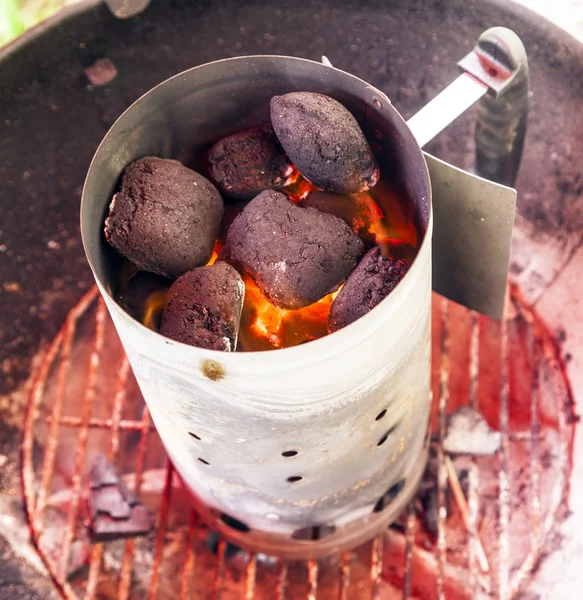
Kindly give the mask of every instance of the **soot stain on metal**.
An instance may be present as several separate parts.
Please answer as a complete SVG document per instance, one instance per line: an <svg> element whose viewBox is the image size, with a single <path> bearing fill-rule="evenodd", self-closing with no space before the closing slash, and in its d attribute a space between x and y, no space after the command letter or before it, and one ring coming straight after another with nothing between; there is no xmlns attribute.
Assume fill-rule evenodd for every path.
<svg viewBox="0 0 583 600"><path fill-rule="evenodd" d="M201 362L201 370L204 375L208 378L213 381L219 381L225 377L225 370L223 366L218 362L213 360L208 359Z"/></svg>

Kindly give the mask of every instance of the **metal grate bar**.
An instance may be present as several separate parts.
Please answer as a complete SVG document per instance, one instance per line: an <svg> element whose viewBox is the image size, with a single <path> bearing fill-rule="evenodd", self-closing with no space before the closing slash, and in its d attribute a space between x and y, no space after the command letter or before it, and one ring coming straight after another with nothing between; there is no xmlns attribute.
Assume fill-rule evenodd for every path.
<svg viewBox="0 0 583 600"><path fill-rule="evenodd" d="M174 470L170 461L168 461L167 466L165 486L161 504L159 520L157 532L154 559L152 569L152 578L150 590L149 600L155 600L157 596L164 542L165 533L168 510L170 503L172 491L172 481Z"/></svg>
<svg viewBox="0 0 583 600"><path fill-rule="evenodd" d="M104 301L100 297L96 315L96 325L93 348L90 359L90 366L87 385L82 407L82 425L79 432L72 484L72 493L62 545L61 556L60 574L62 579L66 579L71 546L75 532L75 527L80 499L83 492L83 471L89 431L87 425L93 406L96 393L97 376L101 360L101 353L104 341L105 320L107 313Z"/></svg>
<svg viewBox="0 0 583 600"><path fill-rule="evenodd" d="M141 431L142 427L142 423L140 421L120 419L116 425L112 419L90 418L86 426L90 429L111 429L115 426L121 431ZM63 416L56 421L58 425L66 427L78 428L84 426L85 426L81 418L70 416ZM47 416L46 421L49 425L53 424L56 420L51 416ZM155 427L151 423L150 428L151 431L155 431Z"/></svg>
<svg viewBox="0 0 583 600"><path fill-rule="evenodd" d="M99 579L101 572L101 564L103 552L103 548L102 544L96 544L93 548L91 555L87 587L86 589L85 600L92 600L96 596L98 587Z"/></svg>
<svg viewBox="0 0 583 600"><path fill-rule="evenodd" d="M500 352L501 361L500 368L500 403L499 412L501 443L499 461L500 465L499 474L499 529L498 584L498 592L499 600L508 600L509 596L509 514L510 510L509 505L510 486L509 481L509 412L508 408L509 400L509 381L508 344L510 324L504 317L501 323Z"/></svg>
<svg viewBox="0 0 583 600"><path fill-rule="evenodd" d="M477 546L479 542L477 538L477 523L479 511L479 497L478 493L479 477L479 471L476 458L472 457L468 480L468 512L469 546L468 560L469 574L469 586L471 590L477 589L478 581L478 575ZM469 379L470 385L469 394L470 406L478 412L479 372L479 351L480 319L477 312L471 311L471 329L470 342Z"/></svg>
<svg viewBox="0 0 583 600"><path fill-rule="evenodd" d="M317 596L318 582L318 575L319 569L317 560L308 560L308 586L306 598L308 600L316 600Z"/></svg>
<svg viewBox="0 0 583 600"><path fill-rule="evenodd" d="M285 600L286 594L286 590L288 570L288 566L285 560L280 560L279 565L276 587L276 600Z"/></svg>
<svg viewBox="0 0 583 600"><path fill-rule="evenodd" d="M405 563L403 589L403 600L409 600L412 595L413 550L415 538L416 520L414 507L413 503L410 503L407 508L406 534L405 557Z"/></svg>
<svg viewBox="0 0 583 600"><path fill-rule="evenodd" d="M127 384L130 371L130 366L127 357L124 355L119 369L117 390L114 400L114 404L111 422L111 429L112 433L110 442L110 446L108 454L111 460L116 459L119 449L119 434L121 429L122 415L123 409L127 396Z"/></svg>
<svg viewBox="0 0 583 600"><path fill-rule="evenodd" d="M22 443L22 476L25 506L31 529L31 537L36 546L40 549L39 526L41 521L35 517L35 511L38 506L38 496L35 502L35 496L37 485L35 479L34 463L32 458L35 445L34 426L42 401L51 368L54 364L61 349L67 325L65 324L59 331L42 360L32 386L29 406L25 418L25 431ZM40 552L41 559L48 572L51 573L52 565L46 553ZM55 581L58 590L67 598L72 597L60 582ZM45 490L45 502L49 490ZM39 496L43 489L38 489Z"/></svg>
<svg viewBox="0 0 583 600"><path fill-rule="evenodd" d="M117 456L119 449L119 424L124 404L127 396L126 387L130 369L128 361L124 354L118 373L117 385L112 415L112 432L108 454L110 460L114 461ZM96 543L93 548L90 561L90 566L85 600L93 600L96 594L97 590L98 579L101 572L101 563L103 551L103 547L101 543Z"/></svg>
<svg viewBox="0 0 583 600"><path fill-rule="evenodd" d="M257 571L257 555L253 553L249 556L249 560L247 564L246 573L246 581L245 596L245 600L252 600L255 596L256 575Z"/></svg>
<svg viewBox="0 0 583 600"><path fill-rule="evenodd" d="M449 398L449 374L450 366L449 347L450 343L449 336L450 317L448 303L444 297L440 301L442 328L439 377L439 393L438 408L439 432L438 459L439 463L438 474L438 504L439 508L438 519L437 554L438 563L437 582L437 600L445 600L445 591L444 587L447 556L446 555L446 534L445 530L447 513L446 506L447 472L444 461L444 454L441 443L445 435L446 421L446 411Z"/></svg>
<svg viewBox="0 0 583 600"><path fill-rule="evenodd" d="M42 522L46 505L47 495L51 488L57 449L59 441L58 436L59 426L58 422L62 413L65 393L69 370L72 345L78 319L86 312L97 296L97 291L94 287L68 315L64 328L64 339L61 347L60 362L57 377L56 399L54 403L52 413L54 422L51 424L45 451L45 455L42 468L41 483L36 504L34 517L38 530L42 531Z"/></svg>
<svg viewBox="0 0 583 600"><path fill-rule="evenodd" d="M383 566L383 552L384 536L381 534L373 539L371 550L371 582L372 586L371 591L371 596L372 600L379 600L380 596L380 592L381 578Z"/></svg>
<svg viewBox="0 0 583 600"><path fill-rule="evenodd" d="M541 508L540 485L540 474L541 470L539 445L540 425L539 414L540 392L540 347L535 329L536 328L529 324L529 345L532 350L531 360L532 366L531 398L530 407L531 433L531 460L530 464L531 486L531 514L532 520L531 543L533 550L537 547L541 533Z"/></svg>
<svg viewBox="0 0 583 600"><path fill-rule="evenodd" d="M193 510L190 517L189 529L186 556L185 565L182 576L181 596L180 596L181 600L189 600L191 596L192 592L193 575L196 562L195 542L196 532L198 524L198 514Z"/></svg>
<svg viewBox="0 0 583 600"><path fill-rule="evenodd" d="M218 544L217 555L217 564L213 586L213 591L212 596L213 600L220 600L222 593L222 584L225 568L225 557L227 546L227 542L223 539L221 539Z"/></svg>
<svg viewBox="0 0 583 600"><path fill-rule="evenodd" d="M338 600L348 600L348 590L350 583L350 562L351 554L348 552L343 552L340 558L339 567L339 585Z"/></svg>
<svg viewBox="0 0 583 600"><path fill-rule="evenodd" d="M478 546L481 542L478 533L478 529L477 525L479 509L478 493L477 492L479 484L479 470L474 460L469 470L468 477L468 505L469 545L469 585L471 590L478 589Z"/></svg>
<svg viewBox="0 0 583 600"><path fill-rule="evenodd" d="M516 594L540 557L545 539L551 532L555 522L555 516L564 499L565 491L571 465L569 446L573 430L568 434L567 417L565 411L558 411L558 430L560 441L559 453L567 459L562 462L562 468L556 480L551 493L550 505L547 511L546 516L542 524L542 531L535 546L514 575L511 582L510 595ZM542 331L543 327L540 323L534 321L531 314L521 309L520 313L523 319L541 335L539 342L541 351L538 358L544 357L546 362L546 369L550 370L550 375L556 384L557 395L561 398L561 402L572 402L572 396L567 379L560 376L564 374L564 367L557 358L556 350L550 342L551 336L547 331ZM541 370L539 362L538 392L540 395Z"/></svg>
<svg viewBox="0 0 583 600"><path fill-rule="evenodd" d="M149 411L146 405L144 405L141 422L141 433L136 461L134 492L138 497L141 489L145 458L149 433L151 429L151 419ZM133 559L134 541L131 539L126 542L120 576L120 580L118 594L118 600L125 600L130 597L132 563ZM171 489L172 478L172 469L168 467L164 495L168 484L168 477ZM165 515L163 520L161 514L159 527L164 531L165 523ZM168 503L170 496L171 490L168 490ZM162 508L164 505L165 494L163 497Z"/></svg>

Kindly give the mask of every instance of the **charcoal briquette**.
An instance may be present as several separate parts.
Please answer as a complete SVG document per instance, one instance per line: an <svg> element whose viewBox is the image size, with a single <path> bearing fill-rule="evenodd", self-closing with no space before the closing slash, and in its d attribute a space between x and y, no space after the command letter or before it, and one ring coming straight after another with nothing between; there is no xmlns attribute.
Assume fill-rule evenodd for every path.
<svg viewBox="0 0 583 600"><path fill-rule="evenodd" d="M238 272L225 262L220 261L211 266L199 267L181 276L173 283L168 292L166 305L162 314L160 334L183 343L203 348L224 351L234 351L236 344L244 296L244 284Z"/></svg>
<svg viewBox="0 0 583 600"><path fill-rule="evenodd" d="M353 193L367 190L373 187L379 179L379 168L373 153L361 129L353 115L340 103L331 97L311 92L293 92L280 96L276 96L271 99L271 121L275 132L286 153L303 176L316 186L325 191L339 193Z"/></svg>
<svg viewBox="0 0 583 600"><path fill-rule="evenodd" d="M221 139L212 147L208 154L210 176L221 192L226 196L240 200L249 200L262 191L269 189L279 189L290 183L296 171L280 145L271 125L259 126Z"/></svg>
<svg viewBox="0 0 583 600"><path fill-rule="evenodd" d="M120 253L140 269L171 278L175 278L196 267L206 264L211 256L224 210L222 197L213 184L201 175L174 160L147 157L136 161L127 167L122 176L120 188L113 198L105 225L106 240Z"/></svg>
<svg viewBox="0 0 583 600"><path fill-rule="evenodd" d="M330 334L348 325L370 311L384 299L396 286L408 270L408 265L400 261L393 260L383 255L379 247L375 247L367 252L357 267L350 276L332 304L329 316L328 327Z"/></svg>
<svg viewBox="0 0 583 600"><path fill-rule="evenodd" d="M254 198L236 218L229 229L226 240L225 255L246 270L273 304L284 308L297 309L310 305L338 288L355 266L362 252L363 243L342 220L333 215L324 213L312 208L302 208L292 203L281 193L274 191L265 191Z"/></svg>
<svg viewBox="0 0 583 600"><path fill-rule="evenodd" d="M354 232L367 244L372 245L375 241L375 235L369 231L375 216L372 211L372 205L375 201L365 194L354 194L350 195L336 194L325 192L311 192L305 199L301 201L300 206L307 208L313 208L325 213L332 214L340 218L349 225Z"/></svg>

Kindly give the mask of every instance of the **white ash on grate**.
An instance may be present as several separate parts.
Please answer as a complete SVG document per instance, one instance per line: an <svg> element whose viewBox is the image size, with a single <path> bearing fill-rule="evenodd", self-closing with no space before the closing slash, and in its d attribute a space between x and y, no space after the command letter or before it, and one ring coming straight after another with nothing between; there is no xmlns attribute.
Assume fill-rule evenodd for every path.
<svg viewBox="0 0 583 600"><path fill-rule="evenodd" d="M147 157L134 162L126 168L122 176L120 188L113 198L105 225L106 240L121 254L140 269L168 277L175 278L192 269L207 263L211 256L219 231L224 209L222 197L214 185L201 175L174 160Z"/></svg>
<svg viewBox="0 0 583 600"><path fill-rule="evenodd" d="M290 202L284 194L272 190L261 193L249 203L233 222L227 234L224 255L244 268L274 305L285 308L298 309L314 303L337 289L356 265L363 248L363 243L340 218L309 208L302 208Z"/></svg>
<svg viewBox="0 0 583 600"><path fill-rule="evenodd" d="M270 189L280 189L292 183L299 175L283 150L270 124L231 135L218 141L211 149L208 154L210 177L225 196L240 200L249 200L261 192Z"/></svg>
<svg viewBox="0 0 583 600"><path fill-rule="evenodd" d="M154 525L154 516L127 488L113 466L104 455L97 455L92 462L89 477L89 507L91 519L90 532L92 541L97 542L147 535L152 529Z"/></svg>
<svg viewBox="0 0 583 600"><path fill-rule="evenodd" d="M328 325L330 333L336 331L348 325L370 311L377 305L392 291L407 272L409 265L403 262L391 259L383 255L379 246L368 251L351 275L331 306Z"/></svg>
<svg viewBox="0 0 583 600"><path fill-rule="evenodd" d="M461 406L447 417L447 432L443 442L443 449L450 454L464 454L476 456L486 456L494 454L499 450L501 442L500 433L491 429L481 414L468 406Z"/></svg>
<svg viewBox="0 0 583 600"><path fill-rule="evenodd" d="M302 175L315 185L325 191L340 193L352 193L368 190L376 184L379 178L379 168L375 157L361 129L353 115L339 102L332 98L321 94L308 92L294 92L279 96L271 98L271 119L273 127L282 146Z"/></svg>
<svg viewBox="0 0 583 600"><path fill-rule="evenodd" d="M220 261L211 266L199 267L181 276L173 283L168 292L167 301L162 314L160 333L174 340L198 347L223 351L235 351L244 297L244 286L243 281L237 271L225 262Z"/></svg>

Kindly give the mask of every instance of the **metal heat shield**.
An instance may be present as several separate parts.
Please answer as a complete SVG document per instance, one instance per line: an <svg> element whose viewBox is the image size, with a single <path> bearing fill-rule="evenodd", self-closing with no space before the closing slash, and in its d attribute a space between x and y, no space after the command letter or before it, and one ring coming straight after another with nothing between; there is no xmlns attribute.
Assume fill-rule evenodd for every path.
<svg viewBox="0 0 583 600"><path fill-rule="evenodd" d="M515 189L498 184L467 172L425 153L432 184L434 220L433 245L433 290L452 300L498 320L502 317L508 273L517 193Z"/></svg>

